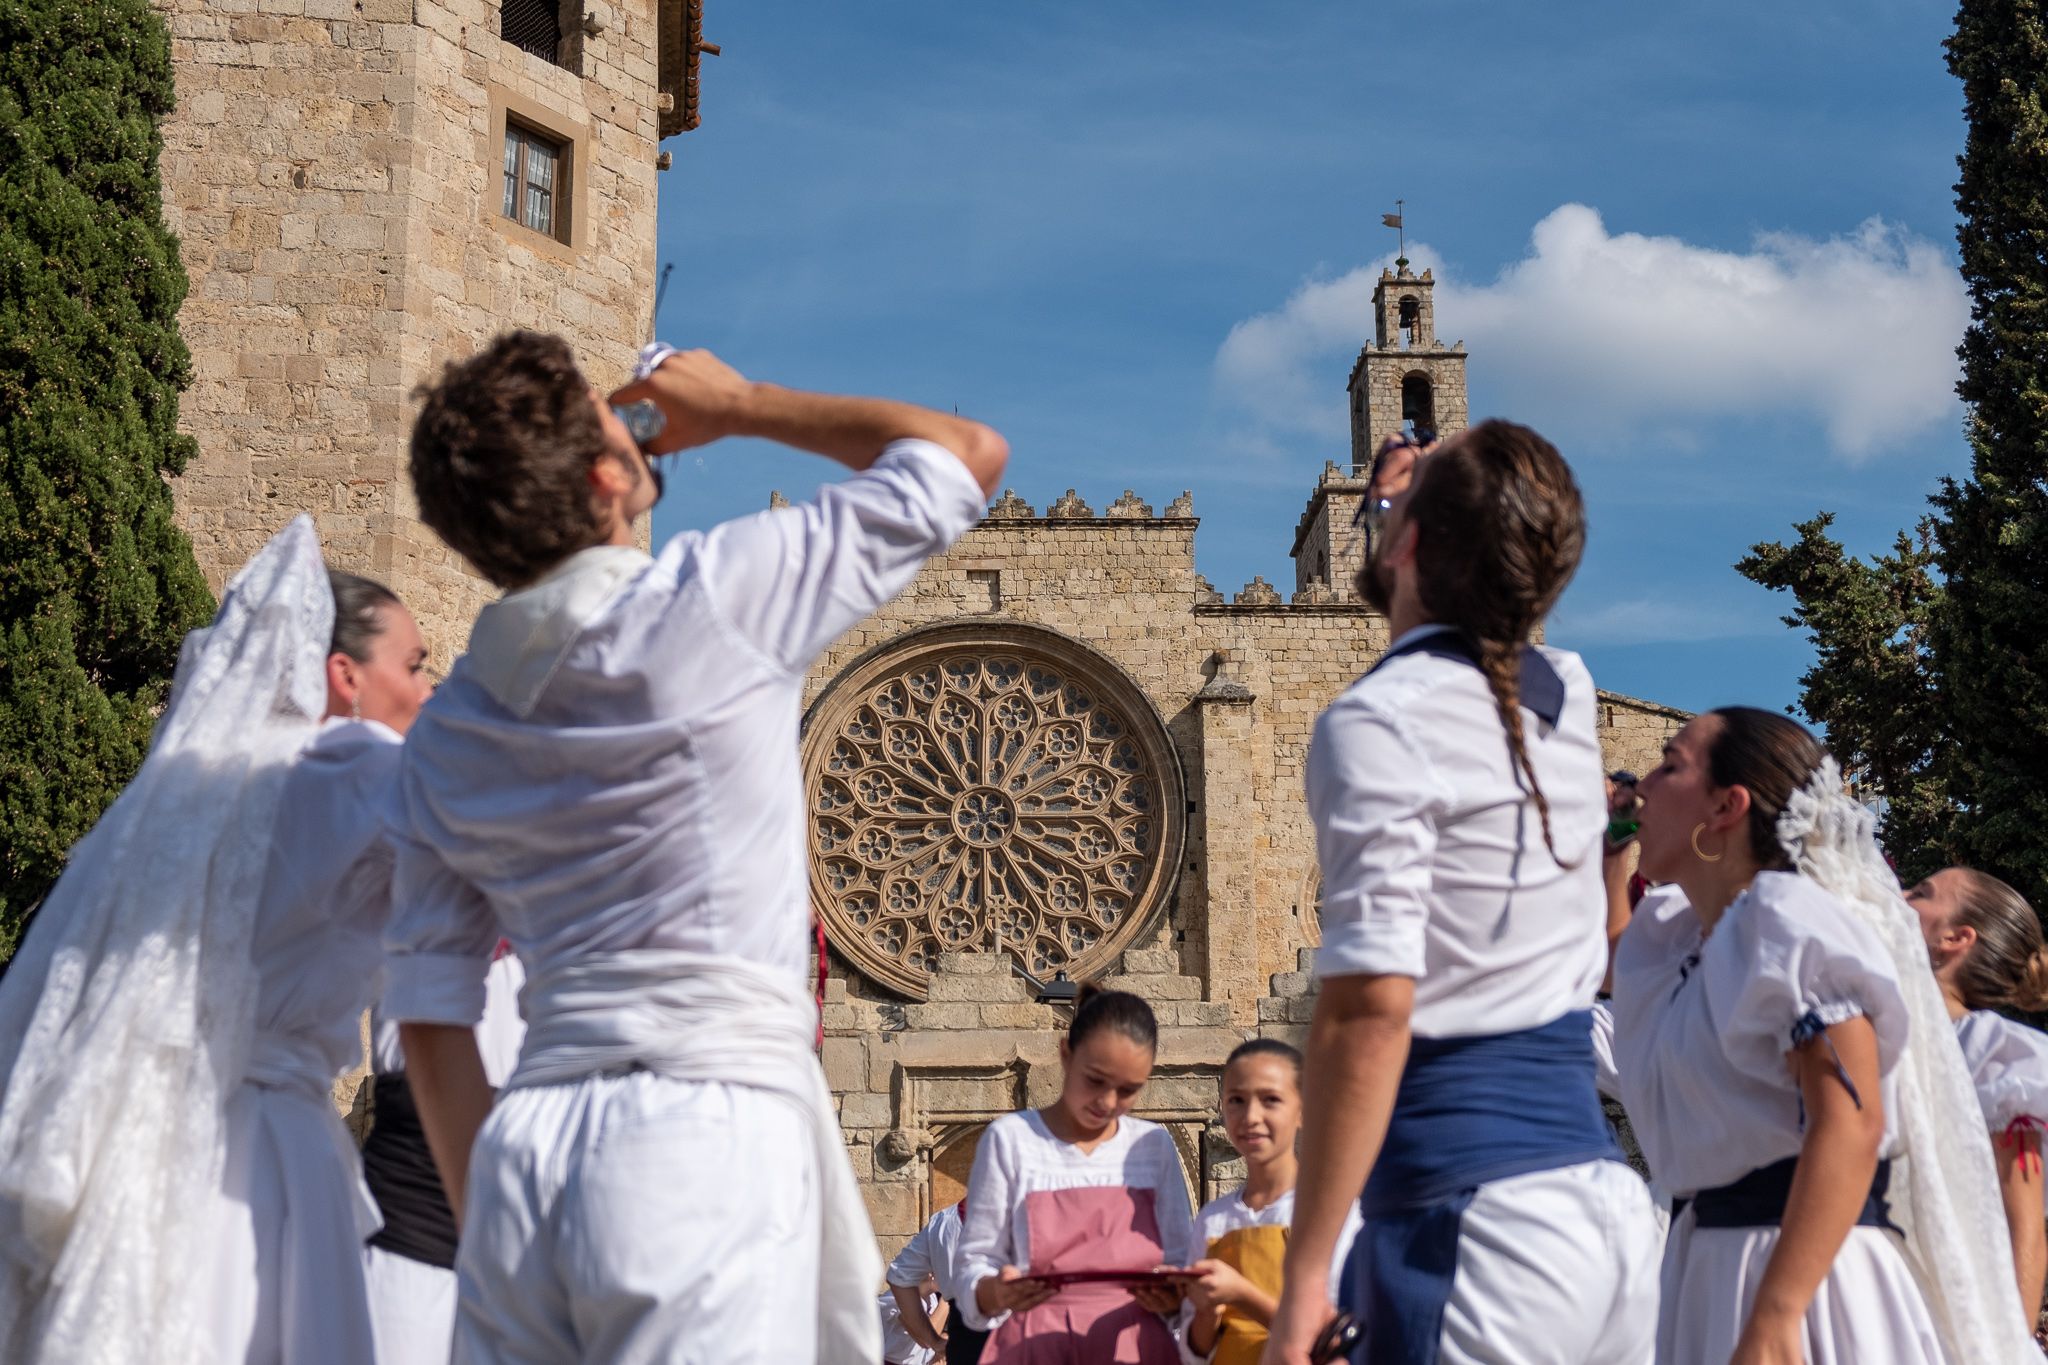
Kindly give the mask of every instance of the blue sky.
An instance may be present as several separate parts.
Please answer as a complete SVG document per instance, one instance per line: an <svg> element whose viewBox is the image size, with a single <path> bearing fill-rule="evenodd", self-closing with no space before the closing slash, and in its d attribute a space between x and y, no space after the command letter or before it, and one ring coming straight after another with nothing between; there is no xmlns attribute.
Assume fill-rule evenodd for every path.
<svg viewBox="0 0 2048 1365"><path fill-rule="evenodd" d="M1963 134L1959 90L1941 62L1949 9L1926 0L1676 3L1134 3L713 3L707 6L702 128L667 142L676 162L661 181L660 258L677 266L657 323L665 340L713 348L749 375L807 387L906 397L987 419L1011 439L1011 485L1040 509L1071 485L1098 509L1128 485L1156 506L1189 487L1201 518L1197 565L1226 594L1257 574L1290 587L1289 537L1324 458L1346 458L1344 378L1370 330L1369 278L1394 250L1378 215L1407 200L1410 256L1437 269L1439 333L1467 340L1473 412L1526 420L1559 442L1585 486L1593 527L1586 561L1551 626L1552 640L1583 650L1602 686L1683 706L1792 703L1811 648L1778 620L1787 605L1731 570L1748 546L1825 507L1852 548L1874 551L1918 517L1937 478L1968 468L1951 354L1968 314L1954 266L1952 183ZM684 457L656 518L656 538L763 506L770 488L803 495L832 472L820 462L747 441Z"/></svg>

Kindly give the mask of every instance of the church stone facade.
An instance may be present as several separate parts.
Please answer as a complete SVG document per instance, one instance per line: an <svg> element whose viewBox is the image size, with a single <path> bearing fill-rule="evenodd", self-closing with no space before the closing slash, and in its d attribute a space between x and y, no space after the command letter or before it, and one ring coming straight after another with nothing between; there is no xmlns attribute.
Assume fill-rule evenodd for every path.
<svg viewBox="0 0 2048 1365"><path fill-rule="evenodd" d="M1195 503L1186 491L1157 508L1128 490L1097 508L1071 488L1040 511L1012 492L898 599L836 646L809 678L804 754L814 903L827 939L823 1063L878 1232L891 1250L962 1189L985 1122L1057 1092L1064 984L1085 979L1131 988L1152 1001L1164 1027L1158 1070L1139 1112L1170 1125L1198 1199L1234 1174L1213 1119L1221 1060L1244 1037L1299 1034L1310 1017L1319 888L1301 782L1315 716L1387 646L1386 625L1355 594L1364 463L1383 436L1402 427L1450 432L1467 425L1464 350L1437 341L1432 279L1401 264L1378 281L1371 336L1348 380L1353 450L1315 479L1290 545L1296 580L1287 594L1260 578L1225 596L1195 570ZM312 510L334 562L385 579L415 608L437 658L454 656L489 588L418 523L403 467L415 387L498 331L518 325L564 334L600 386L623 377L652 320L658 141L695 125L702 0L156 0L171 27L179 106L164 125L163 192L192 285L180 317L197 375L181 411L201 450L176 489L180 517L216 587L295 511ZM1603 736L1612 765L1647 767L1682 714L1603 693ZM338 1103L361 1105L360 1069L337 1087Z"/></svg>
<svg viewBox="0 0 2048 1365"><path fill-rule="evenodd" d="M1196 512L1188 492L1156 509L1128 489L1098 510L1071 489L1040 511L1009 491L956 547L929 564L906 593L836 645L810 675L804 748L813 896L828 941L824 1065L879 1235L892 1248L963 1190L981 1127L1005 1111L1048 1102L1060 1087L1057 1045L1072 1009L1044 1001L1059 976L1131 989L1152 1002L1163 1028L1158 1070L1137 1111L1171 1127L1197 1200L1216 1195L1239 1175L1214 1119L1222 1059L1253 1035L1299 1038L1311 1015L1319 883L1302 782L1315 717L1387 647L1387 627L1351 586L1364 552L1351 525L1377 440L1405 425L1453 432L1467 424L1463 349L1436 344L1429 276L1383 276L1374 298L1380 324L1353 371L1354 450L1317 479L1292 542L1297 584L1288 596L1258 578L1226 597L1195 570ZM1647 769L1685 716L1671 708L1603 692L1601 728L1609 766Z"/></svg>

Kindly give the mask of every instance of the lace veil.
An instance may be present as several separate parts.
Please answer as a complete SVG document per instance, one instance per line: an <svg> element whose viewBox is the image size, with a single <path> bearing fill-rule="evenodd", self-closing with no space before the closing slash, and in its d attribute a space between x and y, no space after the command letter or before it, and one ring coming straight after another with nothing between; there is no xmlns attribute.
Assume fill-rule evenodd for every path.
<svg viewBox="0 0 2048 1365"><path fill-rule="evenodd" d="M2039 1358L2013 1278L2004 1216L1987 1127L1979 1120L1975 1092L1932 970L1917 917L1901 896L1898 881L1875 845L1873 815L1847 794L1838 767L1829 757L1788 805L1777 825L1778 838L1799 871L1831 893L1880 936L1891 957L1910 1013L1909 1043L1894 1072L1894 1120L1904 1145L1903 1182L1894 1178L1895 1216L1906 1236L1904 1252L1926 1296L1951 1361L2019 1361Z"/></svg>
<svg viewBox="0 0 2048 1365"><path fill-rule="evenodd" d="M257 981L248 950L282 778L326 710L325 660L334 616L331 591L312 522L302 515L277 534L231 582L214 622L185 640L169 702L139 774L74 850L0 986L0 1358L22 1364L153 1360L182 1365L207 1359L204 1210L222 1175L224 1103L249 1055Z"/></svg>

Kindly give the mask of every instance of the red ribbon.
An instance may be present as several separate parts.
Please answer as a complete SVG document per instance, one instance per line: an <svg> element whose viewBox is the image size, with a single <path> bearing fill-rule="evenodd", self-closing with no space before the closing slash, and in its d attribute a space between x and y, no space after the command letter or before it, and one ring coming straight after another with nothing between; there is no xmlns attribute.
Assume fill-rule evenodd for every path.
<svg viewBox="0 0 2048 1365"><path fill-rule="evenodd" d="M2044 1131L2044 1124L2032 1115L2022 1114L2015 1117L2006 1127L2000 1139L2000 1145L2016 1151L2021 1172L2040 1174L2043 1168L2042 1158L2038 1150L2040 1133ZM2036 1140L2030 1145L2028 1140L2031 1136Z"/></svg>

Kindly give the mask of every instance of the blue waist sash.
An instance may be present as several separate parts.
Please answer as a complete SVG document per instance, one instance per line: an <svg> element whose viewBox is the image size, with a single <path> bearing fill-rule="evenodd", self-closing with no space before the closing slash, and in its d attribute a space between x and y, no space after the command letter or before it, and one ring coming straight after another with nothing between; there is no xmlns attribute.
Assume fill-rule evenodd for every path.
<svg viewBox="0 0 2048 1365"><path fill-rule="evenodd" d="M1413 1042L1386 1139L1360 1200L1364 1221L1344 1277L1344 1305L1364 1320L1366 1335L1356 1359L1367 1365L1430 1365L1438 1359L1444 1310L1455 1274L1461 1218L1480 1185L1509 1177L1600 1160L1625 1160L1602 1111L1594 1082L1590 1011L1576 1011L1540 1027L1507 1034Z"/></svg>
<svg viewBox="0 0 2048 1365"><path fill-rule="evenodd" d="M1699 1191L1690 1200L1675 1200L1674 1219L1689 1204L1695 1209L1695 1226L1702 1228L1752 1228L1781 1226L1798 1159L1792 1156L1756 1169L1727 1185ZM1880 1160L1856 1225L1900 1231L1890 1218L1889 1191L1891 1160Z"/></svg>
<svg viewBox="0 0 2048 1365"><path fill-rule="evenodd" d="M1595 1086L1590 1011L1575 1011L1538 1028L1500 1035L1413 1040L1385 1142L1363 1193L1362 1212L1367 1221L1401 1211L1428 1207L1488 1181L1600 1159L1625 1160L1606 1121Z"/></svg>

